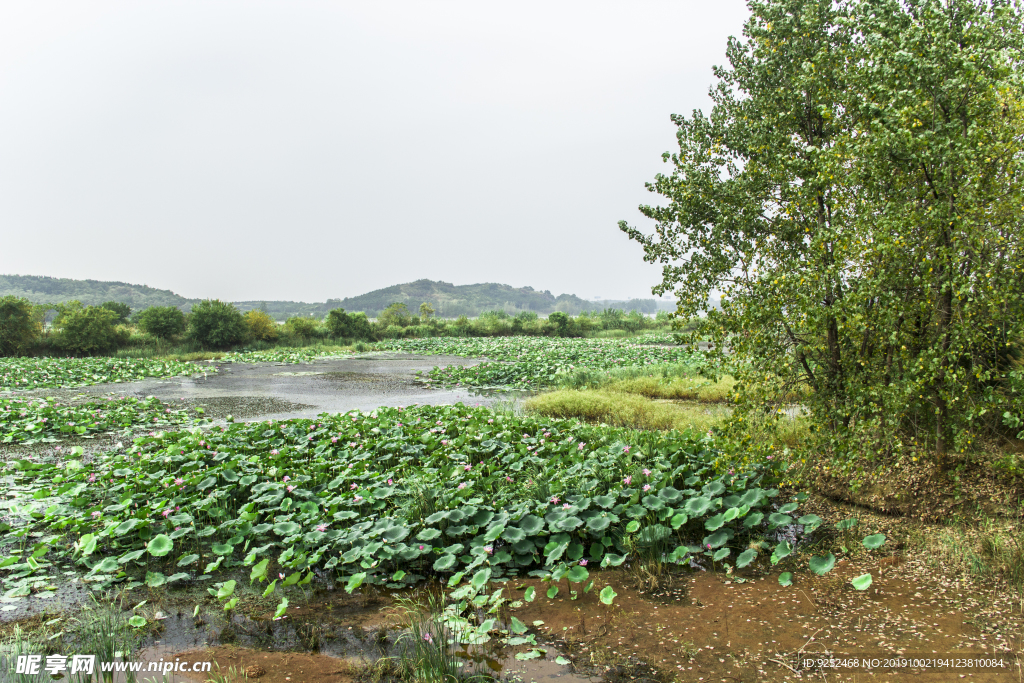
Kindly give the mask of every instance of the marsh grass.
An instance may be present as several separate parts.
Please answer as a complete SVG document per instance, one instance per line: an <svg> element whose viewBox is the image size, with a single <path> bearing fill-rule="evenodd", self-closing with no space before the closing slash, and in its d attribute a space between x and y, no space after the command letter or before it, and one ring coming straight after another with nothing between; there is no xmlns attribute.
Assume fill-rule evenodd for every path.
<svg viewBox="0 0 1024 683"><path fill-rule="evenodd" d="M970 577L985 579L996 579L1004 581L1018 593L1024 594L1024 535L1011 524L1003 523L987 518L978 523L957 522L942 528L922 528L908 535L908 544L921 550L933 565L943 565Z"/></svg>
<svg viewBox="0 0 1024 683"><path fill-rule="evenodd" d="M705 432L724 423L731 413L731 408L716 404L680 404L654 400L640 395L606 390L558 390L528 399L525 403L526 411L557 418L577 418L585 421L641 429L666 430L672 429Z"/></svg>
<svg viewBox="0 0 1024 683"><path fill-rule="evenodd" d="M50 679L48 674L44 673L37 675L15 674L17 661L19 656L44 653L43 645L38 644L23 631L19 625L15 625L10 635L0 646L0 683L35 683Z"/></svg>
<svg viewBox="0 0 1024 683"><path fill-rule="evenodd" d="M398 641L406 646L400 660L389 665L390 674L402 680L417 683L455 683L484 677L468 672L469 663L459 655L458 644L454 636L444 624L445 599L443 593L428 591L422 601L411 598L399 598L398 603L404 610L403 624L405 632Z"/></svg>

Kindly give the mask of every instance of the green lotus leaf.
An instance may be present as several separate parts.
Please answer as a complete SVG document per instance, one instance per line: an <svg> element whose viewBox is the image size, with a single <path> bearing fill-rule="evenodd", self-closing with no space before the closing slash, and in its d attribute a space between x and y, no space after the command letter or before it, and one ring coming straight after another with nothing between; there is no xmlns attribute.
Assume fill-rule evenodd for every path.
<svg viewBox="0 0 1024 683"><path fill-rule="evenodd" d="M602 603L606 605L611 605L616 597L617 597L617 593L613 590L611 586L607 586L599 592L599 597Z"/></svg>
<svg viewBox="0 0 1024 683"><path fill-rule="evenodd" d="M581 583L585 581L589 578L589 572L584 566L576 565L570 569L567 575L568 581L575 583Z"/></svg>
<svg viewBox="0 0 1024 683"><path fill-rule="evenodd" d="M756 558L758 553L755 549L749 548L742 553L737 557L736 564L736 568L743 568L751 564Z"/></svg>
<svg viewBox="0 0 1024 683"><path fill-rule="evenodd" d="M879 549L884 543L886 539L885 534L874 534L865 537L862 542L865 547L871 550Z"/></svg>
<svg viewBox="0 0 1024 683"><path fill-rule="evenodd" d="M438 529L434 528L423 528L416 536L417 539L423 541L430 541L435 539L441 535L441 533Z"/></svg>
<svg viewBox="0 0 1024 683"><path fill-rule="evenodd" d="M856 590L861 591L867 590L871 586L873 581L872 576L869 572L852 579L851 583Z"/></svg>
<svg viewBox="0 0 1024 683"><path fill-rule="evenodd" d="M177 567L182 567L190 565L194 563L200 559L200 556L197 554L189 554L180 558L177 563Z"/></svg>
<svg viewBox="0 0 1024 683"><path fill-rule="evenodd" d="M600 495L593 498L593 502L603 508L607 509L612 507L615 503L615 498L612 496L604 495Z"/></svg>
<svg viewBox="0 0 1024 683"><path fill-rule="evenodd" d="M752 528L758 525L762 522L764 518L764 514L760 512L755 512L746 517L742 525L746 528Z"/></svg>
<svg viewBox="0 0 1024 683"><path fill-rule="evenodd" d="M836 558L831 552L823 556L814 556L809 561L809 567L815 574L822 575L826 574L832 570L836 562Z"/></svg>
<svg viewBox="0 0 1024 683"><path fill-rule="evenodd" d="M591 518L587 522L587 527L591 532L598 533L607 529L610 525L610 519L605 516L596 516Z"/></svg>
<svg viewBox="0 0 1024 683"><path fill-rule="evenodd" d="M778 582L781 586L786 587L792 585L792 572L785 572L780 574L778 578Z"/></svg>
<svg viewBox="0 0 1024 683"><path fill-rule="evenodd" d="M544 521L540 518L534 515L525 515L519 522L519 527L528 535L533 536L540 532L544 526Z"/></svg>
<svg viewBox="0 0 1024 683"><path fill-rule="evenodd" d="M457 559L455 555L451 554L442 554L434 563L432 568L436 571L449 571L456 565Z"/></svg>
<svg viewBox="0 0 1024 683"><path fill-rule="evenodd" d="M164 585L166 582L166 577L164 574L157 572L147 572L145 582L148 587L158 587Z"/></svg>
<svg viewBox="0 0 1024 683"><path fill-rule="evenodd" d="M217 555L231 555L233 552L233 546L228 543L214 543L211 548L212 552Z"/></svg>
<svg viewBox="0 0 1024 683"><path fill-rule="evenodd" d="M516 543L526 538L526 533L520 527L506 527L501 535L503 539L511 543Z"/></svg>
<svg viewBox="0 0 1024 683"><path fill-rule="evenodd" d="M296 534L301 530L301 526L294 522L281 522L274 524L273 529L275 533L281 536L290 536Z"/></svg>
<svg viewBox="0 0 1024 683"><path fill-rule="evenodd" d="M159 534L151 539L147 545L147 550L149 554L155 557L162 557L167 555L173 548L173 542L166 534Z"/></svg>

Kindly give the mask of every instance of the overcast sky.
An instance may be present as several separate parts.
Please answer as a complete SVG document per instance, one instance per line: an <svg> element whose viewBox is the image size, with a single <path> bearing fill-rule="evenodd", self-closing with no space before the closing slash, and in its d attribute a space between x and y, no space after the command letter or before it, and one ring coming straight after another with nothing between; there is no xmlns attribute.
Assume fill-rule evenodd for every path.
<svg viewBox="0 0 1024 683"><path fill-rule="evenodd" d="M676 146L669 115L707 107L712 65L723 63L726 38L741 33L746 7L740 0L653 2L415 2L12 0L0 7L0 273L126 281L169 289L188 297L322 301L423 278L466 284L488 281L602 298L647 297L661 274L616 227L619 220L646 225L636 206L657 200L643 186L665 168L660 155Z"/></svg>

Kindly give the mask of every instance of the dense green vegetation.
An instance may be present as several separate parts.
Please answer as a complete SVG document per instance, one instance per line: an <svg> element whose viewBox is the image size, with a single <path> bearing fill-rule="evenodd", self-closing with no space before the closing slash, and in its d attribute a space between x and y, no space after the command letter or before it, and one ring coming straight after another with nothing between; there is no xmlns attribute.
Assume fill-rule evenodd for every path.
<svg viewBox="0 0 1024 683"><path fill-rule="evenodd" d="M191 363L167 360L111 358L107 357L81 358L48 358L7 358L0 362L0 390L26 390L40 388L68 388L112 382L136 381L150 377L169 377L194 374L208 371Z"/></svg>
<svg viewBox="0 0 1024 683"><path fill-rule="evenodd" d="M698 355L681 347L657 345L670 341L670 337L652 335L641 338L646 344L617 340L511 337L482 339L470 338L438 338L390 341L379 343L377 348L404 352L488 358L488 362L470 367L454 366L434 369L429 374L429 381L448 386L535 388L562 384L578 371L592 372L627 367L642 367L668 363L698 363Z"/></svg>
<svg viewBox="0 0 1024 683"><path fill-rule="evenodd" d="M621 223L621 228L644 246L647 261L663 264L664 279L655 292L676 294L683 314L697 316L713 291L723 291L720 310L710 310L694 333L734 360L741 411L770 412L798 391L813 418L817 443L807 445L850 470L864 471L861 456L875 464L927 448L946 470L988 438L1008 435L1003 422L1024 418L1024 393L1017 362L1024 337L1024 220L1022 34L1020 9L1011 3L862 1L843 3L785 0L752 4L743 39L729 41L727 67L717 69L712 112L675 117L679 151L667 157L672 169L650 187L668 201L641 211L657 223L652 235Z"/></svg>
<svg viewBox="0 0 1024 683"><path fill-rule="evenodd" d="M187 411L175 408L152 397L142 399L123 397L70 402L60 402L53 398L23 399L0 398L0 443L22 443L29 445L36 443L54 442L67 437L84 436L142 425L159 429L192 421Z"/></svg>
<svg viewBox="0 0 1024 683"><path fill-rule="evenodd" d="M74 454L53 454L10 462L4 474L6 519L0 538L6 550L4 585L8 598L48 590L58 569L74 565L93 584L159 585L245 566L256 580L287 573L283 586L309 581L311 567L319 566L355 581L404 585L438 574L456 577L483 567L494 577L541 570L580 584L587 581L586 565L618 565L633 553L668 553L673 562L699 556L718 563L728 557L743 567L760 557L777 562L793 552L789 542L764 542L774 528L794 523L795 501L771 510L780 465L735 463L702 436L676 432L646 433L495 413L459 405L328 415L312 420L234 424L209 431L159 432L136 440L134 446L81 459ZM811 514L798 522L811 528L821 521Z"/></svg>

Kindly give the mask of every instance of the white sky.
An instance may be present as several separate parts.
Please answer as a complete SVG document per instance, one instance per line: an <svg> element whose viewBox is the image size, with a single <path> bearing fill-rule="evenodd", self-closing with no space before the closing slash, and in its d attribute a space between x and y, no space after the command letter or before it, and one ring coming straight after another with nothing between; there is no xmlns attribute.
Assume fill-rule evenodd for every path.
<svg viewBox="0 0 1024 683"><path fill-rule="evenodd" d="M727 35L739 35L747 12L742 0L655 2L417 2L10 0L0 4L0 273L117 280L166 288L188 297L322 301L423 278L461 283L494 282L607 298L649 297L661 269L642 262L642 250L616 228L618 219L645 226L636 205L658 201L643 186L665 167L659 155L676 147L669 115L707 107L712 65L723 63Z"/></svg>

